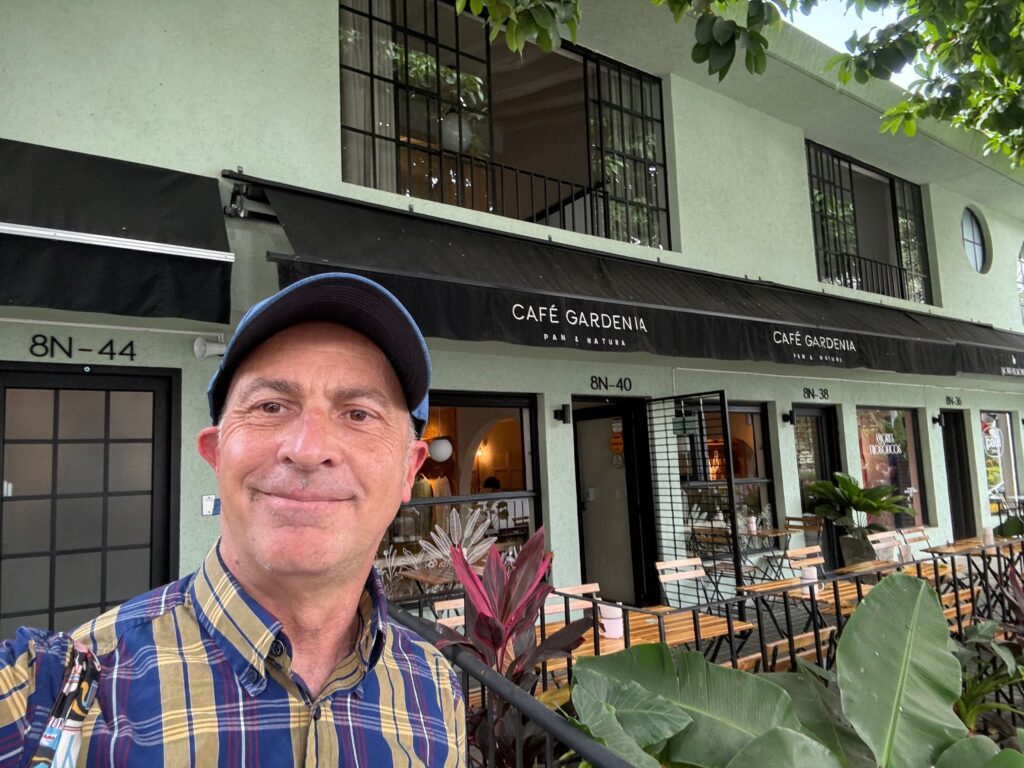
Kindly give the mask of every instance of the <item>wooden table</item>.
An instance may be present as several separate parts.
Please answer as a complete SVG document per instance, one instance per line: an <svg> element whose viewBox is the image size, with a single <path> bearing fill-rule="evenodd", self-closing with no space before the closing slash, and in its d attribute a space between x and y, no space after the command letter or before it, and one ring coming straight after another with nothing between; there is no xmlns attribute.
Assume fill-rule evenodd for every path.
<svg viewBox="0 0 1024 768"><path fill-rule="evenodd" d="M902 563L877 559L861 562L835 569L833 573L844 575L861 575L877 573L898 568Z"/></svg>
<svg viewBox="0 0 1024 768"><path fill-rule="evenodd" d="M692 611L682 610L656 616L634 611L629 614L628 640L630 646L644 644L664 642L671 647L696 643L698 627L701 642L712 640L720 641L730 635L728 622L725 617ZM592 626L584 636L584 643L572 652L574 658L597 655L598 649L601 655L625 650L627 637L613 638L600 634L599 639L599 648L595 648L594 631ZM732 635L754 630L754 624L734 618L732 625ZM565 669L567 665L564 659L555 659L546 664L549 673ZM546 622L545 627L545 636L549 636L564 626L564 622ZM661 635L660 625L664 626L664 640Z"/></svg>
<svg viewBox="0 0 1024 768"><path fill-rule="evenodd" d="M449 566L437 568L422 567L401 571L401 576L413 580L422 591L426 592L428 588L436 588L451 585L458 583L458 578L453 568Z"/></svg>
<svg viewBox="0 0 1024 768"><path fill-rule="evenodd" d="M925 548L923 551L942 556L951 556L978 553L997 548L1006 548L1015 540L1004 537L995 537L994 543L986 545L982 543L981 537L972 537L965 539L957 540L952 543Z"/></svg>

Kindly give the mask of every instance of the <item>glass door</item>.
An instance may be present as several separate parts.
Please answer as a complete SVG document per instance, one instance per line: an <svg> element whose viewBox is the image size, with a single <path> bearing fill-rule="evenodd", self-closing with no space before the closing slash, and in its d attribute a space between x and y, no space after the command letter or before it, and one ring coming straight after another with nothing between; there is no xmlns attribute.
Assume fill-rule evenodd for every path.
<svg viewBox="0 0 1024 768"><path fill-rule="evenodd" d="M800 517L814 517L814 505L806 489L808 485L818 480L832 480L834 472L841 471L838 446L835 409L831 407L795 407L793 411L793 423L796 448L796 464L801 500ZM804 527L805 545L821 544L830 569L836 566L838 548L837 543L828 537L823 542L813 527Z"/></svg>
<svg viewBox="0 0 1024 768"><path fill-rule="evenodd" d="M170 428L169 381L158 377L62 374L0 371L0 463L4 482L0 505L0 637L8 637L21 625L68 631L121 602L167 580L170 574Z"/></svg>

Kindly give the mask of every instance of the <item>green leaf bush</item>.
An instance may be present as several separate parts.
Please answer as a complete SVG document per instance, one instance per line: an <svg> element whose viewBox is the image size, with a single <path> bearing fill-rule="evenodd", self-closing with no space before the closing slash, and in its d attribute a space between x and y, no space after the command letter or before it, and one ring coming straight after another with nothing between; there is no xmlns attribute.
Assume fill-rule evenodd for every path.
<svg viewBox="0 0 1024 768"><path fill-rule="evenodd" d="M716 768L787 766L791 768L994 768L1024 765L1024 755L1013 750L1001 750L989 737L972 735L953 709L961 696L961 665L950 649L949 632L937 595L924 581L900 573L883 578L849 619L838 644L836 679L805 664L799 672L756 675L708 663L702 654L660 645L636 646L615 654L577 660L572 695L579 725L635 765Z"/></svg>

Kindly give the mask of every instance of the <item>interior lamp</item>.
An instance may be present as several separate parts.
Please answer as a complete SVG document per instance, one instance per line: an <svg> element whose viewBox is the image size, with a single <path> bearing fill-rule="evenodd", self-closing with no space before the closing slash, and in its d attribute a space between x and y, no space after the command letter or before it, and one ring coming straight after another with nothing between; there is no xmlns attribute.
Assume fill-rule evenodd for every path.
<svg viewBox="0 0 1024 768"><path fill-rule="evenodd" d="M431 440L428 446L428 452L431 459L436 462L440 463L448 460L452 456L453 448L451 441L446 437L439 437Z"/></svg>

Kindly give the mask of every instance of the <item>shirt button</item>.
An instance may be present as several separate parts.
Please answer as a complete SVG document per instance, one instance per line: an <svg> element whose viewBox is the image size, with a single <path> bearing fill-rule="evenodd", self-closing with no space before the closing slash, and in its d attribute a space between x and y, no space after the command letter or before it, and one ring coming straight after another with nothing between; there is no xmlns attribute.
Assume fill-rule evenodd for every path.
<svg viewBox="0 0 1024 768"><path fill-rule="evenodd" d="M284 652L284 648L282 643L278 640L274 640L270 647L270 654L275 657L280 656Z"/></svg>
<svg viewBox="0 0 1024 768"><path fill-rule="evenodd" d="M321 705L316 705L313 710L312 715L314 721L319 721L321 717Z"/></svg>

